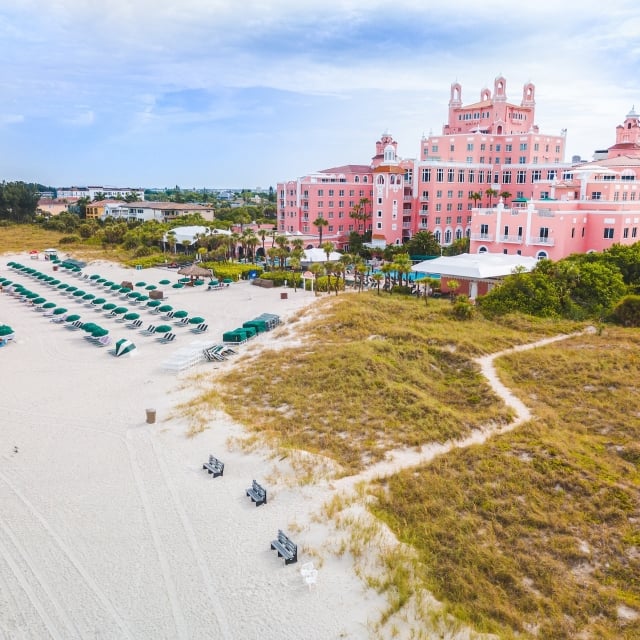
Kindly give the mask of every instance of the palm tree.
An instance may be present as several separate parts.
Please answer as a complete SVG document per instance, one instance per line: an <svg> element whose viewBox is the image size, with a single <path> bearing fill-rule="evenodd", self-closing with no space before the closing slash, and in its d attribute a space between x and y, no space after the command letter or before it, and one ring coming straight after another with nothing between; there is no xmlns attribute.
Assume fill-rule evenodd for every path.
<svg viewBox="0 0 640 640"><path fill-rule="evenodd" d="M474 200L475 207L477 208L478 206L478 201L480 201L481 200L483 196L481 192L472 192L469 196L470 199Z"/></svg>
<svg viewBox="0 0 640 640"><path fill-rule="evenodd" d="M492 188L488 188L485 192L489 199L489 208L491 208L492 204L492 199L497 196L498 196L498 191Z"/></svg>
<svg viewBox="0 0 640 640"><path fill-rule="evenodd" d="M175 255L177 242L176 238L176 234L175 231L171 230L167 232L167 241L169 245L170 249L170 251L174 253Z"/></svg>
<svg viewBox="0 0 640 640"><path fill-rule="evenodd" d="M328 221L321 216L312 222L317 227L319 235L319 240L318 247L322 246L323 231L323 227L328 226Z"/></svg>
<svg viewBox="0 0 640 640"><path fill-rule="evenodd" d="M384 276L380 273L373 273L371 277L375 281L377 288L377 292L379 296L380 294L380 284Z"/></svg>
<svg viewBox="0 0 640 640"><path fill-rule="evenodd" d="M299 257L294 256L290 258L289 264L293 272L294 293L297 289L297 278L298 274L297 272L301 267L301 262Z"/></svg>
<svg viewBox="0 0 640 640"><path fill-rule="evenodd" d="M393 267L392 263L388 263L383 264L380 270L381 270L384 275L385 283L385 287L387 287L390 294L392 293L392 288L390 278L391 271L393 271Z"/></svg>
<svg viewBox="0 0 640 640"><path fill-rule="evenodd" d="M322 250L324 251L326 255L327 261L329 261L331 253L334 251L334 244L331 242L326 242L321 245Z"/></svg>
<svg viewBox="0 0 640 640"><path fill-rule="evenodd" d="M259 229L258 234L258 235L261 239L262 246L263 256L266 260L265 243L265 239L268 233L266 229Z"/></svg>
<svg viewBox="0 0 640 640"><path fill-rule="evenodd" d="M507 191L503 191L499 193L499 197L500 197L505 201L511 198L512 196L513 195L509 192Z"/></svg>
<svg viewBox="0 0 640 640"><path fill-rule="evenodd" d="M395 267L399 277L399 283L401 287L403 283L403 275L407 274L407 281L408 279L408 275L411 271L412 263L409 254L405 253L400 253L395 256Z"/></svg>

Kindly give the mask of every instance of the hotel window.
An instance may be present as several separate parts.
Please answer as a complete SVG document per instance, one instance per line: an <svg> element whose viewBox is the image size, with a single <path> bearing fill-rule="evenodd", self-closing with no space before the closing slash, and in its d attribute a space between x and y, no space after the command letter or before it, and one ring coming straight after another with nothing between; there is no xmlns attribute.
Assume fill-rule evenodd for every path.
<svg viewBox="0 0 640 640"><path fill-rule="evenodd" d="M439 216L435 218L435 223L436 225L440 225L441 223L441 216L440 218Z"/></svg>
<svg viewBox="0 0 640 640"><path fill-rule="evenodd" d="M319 208L323 208L324 204L323 201L318 201L317 203L317 207Z"/></svg>
<svg viewBox="0 0 640 640"><path fill-rule="evenodd" d="M604 233L603 237L606 239L613 239L614 235L614 228L604 228Z"/></svg>
<svg viewBox="0 0 640 640"><path fill-rule="evenodd" d="M422 181L425 182L430 182L431 180L431 169L429 168L426 168L422 169Z"/></svg>
<svg viewBox="0 0 640 640"><path fill-rule="evenodd" d="M484 171L482 170L481 169L478 173L478 183L483 183L484 181Z"/></svg>
<svg viewBox="0 0 640 640"><path fill-rule="evenodd" d="M502 176L502 183L505 184L511 184L511 180L512 176L511 171L503 171Z"/></svg>
<svg viewBox="0 0 640 640"><path fill-rule="evenodd" d="M627 192L623 192L622 196L622 200L625 201L627 200L628 193Z"/></svg>
<svg viewBox="0 0 640 640"><path fill-rule="evenodd" d="M472 216L470 215L468 216L467 217L467 224L471 224L472 220Z"/></svg>
<svg viewBox="0 0 640 640"><path fill-rule="evenodd" d="M318 194L318 196L322 196L324 195L323 190L324 189L320 189L319 188L317 196Z"/></svg>
<svg viewBox="0 0 640 640"><path fill-rule="evenodd" d="M423 204L421 205L421 209L423 212L427 212L428 210L428 204Z"/></svg>
<svg viewBox="0 0 640 640"><path fill-rule="evenodd" d="M597 191L593 191L595 192L592 192L591 197L592 200L600 200L602 195L601 192Z"/></svg>
<svg viewBox="0 0 640 640"><path fill-rule="evenodd" d="M333 225L328 225L328 230L329 232L333 232L334 228Z"/></svg>
<svg viewBox="0 0 640 640"><path fill-rule="evenodd" d="M500 152L501 150L501 146L500 144L496 144L495 147L496 152Z"/></svg>
<svg viewBox="0 0 640 640"><path fill-rule="evenodd" d="M359 192L359 196L362 197L364 197L365 193L364 190L360 190Z"/></svg>
<svg viewBox="0 0 640 640"><path fill-rule="evenodd" d="M452 211L452 203L447 203L446 208L447 211Z"/></svg>
<svg viewBox="0 0 640 640"><path fill-rule="evenodd" d="M500 157L496 157L495 160L494 164L498 164L497 165L501 163L501 161Z"/></svg>
<svg viewBox="0 0 640 640"><path fill-rule="evenodd" d="M531 176L531 181L534 182L541 180L541 176L542 174L541 170L533 170Z"/></svg>
<svg viewBox="0 0 640 640"><path fill-rule="evenodd" d="M329 211L328 214L328 219L332 219L334 217L334 213L333 211Z"/></svg>
<svg viewBox="0 0 640 640"><path fill-rule="evenodd" d="M452 221L452 217L451 216L447 216L446 219L446 224L450 225Z"/></svg>
<svg viewBox="0 0 640 640"><path fill-rule="evenodd" d="M548 239L549 235L549 228L547 227L541 227L539 231L539 236L541 240L545 240Z"/></svg>
<svg viewBox="0 0 640 640"><path fill-rule="evenodd" d="M455 169L451 168L449 168L447 174L448 174L447 181L450 182L454 182L455 178Z"/></svg>
<svg viewBox="0 0 640 640"><path fill-rule="evenodd" d="M405 172L405 182L407 182L407 184L411 184L412 182L413 170L411 169L406 169Z"/></svg>
<svg viewBox="0 0 640 640"><path fill-rule="evenodd" d="M527 143L520 143L520 150L522 151L526 151L527 149Z"/></svg>
<svg viewBox="0 0 640 640"><path fill-rule="evenodd" d="M355 190L350 190L349 192L349 196L351 197L355 197Z"/></svg>
<svg viewBox="0 0 640 640"><path fill-rule="evenodd" d="M432 153L437 153L438 151L438 145L433 145L432 148Z"/></svg>
<svg viewBox="0 0 640 640"><path fill-rule="evenodd" d="M512 158L510 157L506 157L503 163L508 165L512 164Z"/></svg>
<svg viewBox="0 0 640 640"><path fill-rule="evenodd" d="M549 180L553 180L555 179L557 174L557 170L548 170L547 175L547 179Z"/></svg>
<svg viewBox="0 0 640 640"><path fill-rule="evenodd" d="M439 182L443 182L444 180L444 169L440 168L436 170L436 181Z"/></svg>
<svg viewBox="0 0 640 640"><path fill-rule="evenodd" d="M332 189L328 190L328 195L329 197L333 197L334 195L334 191L335 190Z"/></svg>
<svg viewBox="0 0 640 640"><path fill-rule="evenodd" d="M426 200L427 199L429 198L429 192L427 191L423 191L422 194L422 199Z"/></svg>
<svg viewBox="0 0 640 640"><path fill-rule="evenodd" d="M485 161L485 157L484 156L480 156L479 161L482 165Z"/></svg>
<svg viewBox="0 0 640 640"><path fill-rule="evenodd" d="M351 208L355 206L355 202L354 200L350 200L349 203L349 207L351 207Z"/></svg>
<svg viewBox="0 0 640 640"><path fill-rule="evenodd" d="M526 156L520 156L519 159L519 164L526 164Z"/></svg>
<svg viewBox="0 0 640 640"><path fill-rule="evenodd" d="M556 153L560 153L560 145L556 145L555 150Z"/></svg>
<svg viewBox="0 0 640 640"><path fill-rule="evenodd" d="M505 144L505 151L507 152L511 152L512 150L512 144Z"/></svg>
<svg viewBox="0 0 640 640"><path fill-rule="evenodd" d="M344 218L344 211L339 211L338 213L338 217L340 218Z"/></svg>
<svg viewBox="0 0 640 640"><path fill-rule="evenodd" d="M624 228L623 233L623 238L628 238L629 234L629 230L628 228Z"/></svg>
<svg viewBox="0 0 640 640"><path fill-rule="evenodd" d="M436 211L440 212L442 210L441 206L442 207L441 203L437 203L436 206Z"/></svg>
<svg viewBox="0 0 640 640"><path fill-rule="evenodd" d="M376 228L378 229L382 229L382 222L377 222L376 224Z"/></svg>
<svg viewBox="0 0 640 640"><path fill-rule="evenodd" d="M377 217L380 218L382 217L382 212L383 211L379 210L377 212Z"/></svg>
<svg viewBox="0 0 640 640"><path fill-rule="evenodd" d="M517 173L516 180L517 184L524 184L526 181L526 171L524 170L519 170Z"/></svg>
<svg viewBox="0 0 640 640"><path fill-rule="evenodd" d="M473 183L475 178L475 172L472 168L471 170L469 170L468 178L468 182L471 183Z"/></svg>
<svg viewBox="0 0 640 640"><path fill-rule="evenodd" d="M450 152L454 152L455 150L455 146L454 144L450 144Z"/></svg>
<svg viewBox="0 0 640 640"><path fill-rule="evenodd" d="M632 238L636 238L637 234L637 227L633 227L632 230L631 236Z"/></svg>
<svg viewBox="0 0 640 640"><path fill-rule="evenodd" d="M485 143L481 143L480 148L481 151L485 151L486 149L486 145Z"/></svg>
<svg viewBox="0 0 640 640"><path fill-rule="evenodd" d="M459 190L457 193L457 197L460 198L464 198L464 192L463 190Z"/></svg>
<svg viewBox="0 0 640 640"><path fill-rule="evenodd" d="M453 190L448 190L447 193L447 198L453 198Z"/></svg>
<svg viewBox="0 0 640 640"><path fill-rule="evenodd" d="M456 223L458 224L462 224L462 216L457 216L456 219Z"/></svg>
<svg viewBox="0 0 640 640"><path fill-rule="evenodd" d="M466 158L466 162L469 164L473 162L473 160L472 156L467 156Z"/></svg>
<svg viewBox="0 0 640 640"><path fill-rule="evenodd" d="M489 228L488 224L481 224L480 230L481 236L485 237L488 236L489 230Z"/></svg>
<svg viewBox="0 0 640 640"><path fill-rule="evenodd" d="M534 151L539 151L539 143L535 143L534 146Z"/></svg>
<svg viewBox="0 0 640 640"><path fill-rule="evenodd" d="M467 151L473 151L474 147L473 143L468 143L467 146ZM485 145L481 145L482 148Z"/></svg>
<svg viewBox="0 0 640 640"><path fill-rule="evenodd" d="M378 197L377 200L377 204L380 205L382 204L383 200L383 198L382 197Z"/></svg>
<svg viewBox="0 0 640 640"><path fill-rule="evenodd" d="M571 238L574 238L575 236L575 228L572 228L571 233Z"/></svg>
<svg viewBox="0 0 640 640"><path fill-rule="evenodd" d="M630 196L630 200L633 201L635 200L635 194L636 196L635 192L631 192Z"/></svg>
<svg viewBox="0 0 640 640"><path fill-rule="evenodd" d="M464 203L460 202L458 203L457 204L457 211L462 211L463 209L463 204Z"/></svg>
<svg viewBox="0 0 640 640"><path fill-rule="evenodd" d="M333 208L334 206L334 202L335 201L332 200L328 201L328 206L329 208Z"/></svg>
<svg viewBox="0 0 640 640"><path fill-rule="evenodd" d="M458 172L458 182L463 183L465 182L465 173L463 169L460 169Z"/></svg>
<svg viewBox="0 0 640 640"><path fill-rule="evenodd" d="M338 227L338 231L340 232L344 230L344 226L343 225L339 225Z"/></svg>
<svg viewBox="0 0 640 640"><path fill-rule="evenodd" d="M614 201L618 201L619 199L619 193L617 190L615 193L614 191L613 199Z"/></svg>

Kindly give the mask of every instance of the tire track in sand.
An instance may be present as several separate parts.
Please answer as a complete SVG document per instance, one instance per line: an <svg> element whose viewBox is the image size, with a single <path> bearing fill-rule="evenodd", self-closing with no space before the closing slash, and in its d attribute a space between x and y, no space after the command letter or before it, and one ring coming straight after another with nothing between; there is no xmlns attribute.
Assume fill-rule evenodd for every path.
<svg viewBox="0 0 640 640"><path fill-rule="evenodd" d="M0 472L0 478L13 492L21 501L66 556L106 611L110 614L122 633L122 637L130 640L134 640L133 636L112 603L96 582L91 576L69 547L55 531L46 519L22 493L21 491L14 486L4 474Z"/></svg>
<svg viewBox="0 0 640 640"><path fill-rule="evenodd" d="M145 434L156 457L160 471L172 499L193 554L206 587L209 598L213 606L214 613L218 621L219 628L223 638L229 640L233 638L226 615L218 597L209 568L197 540L191 521L188 516L183 503L173 482L165 461L154 440L149 434Z"/></svg>

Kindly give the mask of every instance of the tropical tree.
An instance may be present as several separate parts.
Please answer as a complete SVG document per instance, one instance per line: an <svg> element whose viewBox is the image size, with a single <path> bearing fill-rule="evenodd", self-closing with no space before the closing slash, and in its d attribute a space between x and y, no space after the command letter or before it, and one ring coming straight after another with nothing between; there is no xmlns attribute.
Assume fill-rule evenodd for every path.
<svg viewBox="0 0 640 640"><path fill-rule="evenodd" d="M166 234L167 238L167 241L171 250L169 251L175 254L176 250L177 241L176 239L176 235L175 231L171 230Z"/></svg>
<svg viewBox="0 0 640 640"><path fill-rule="evenodd" d="M263 256L266 258L265 243L265 239L268 233L266 229L259 229L257 233L261 240Z"/></svg>
<svg viewBox="0 0 640 640"><path fill-rule="evenodd" d="M499 197L503 199L505 202L512 197L512 194L510 192L506 191L502 191L499 193Z"/></svg>
<svg viewBox="0 0 640 640"><path fill-rule="evenodd" d="M497 196L498 196L498 191L492 188L489 188L485 190L485 194L489 199L489 208L491 208L492 204L492 199Z"/></svg>
<svg viewBox="0 0 640 640"><path fill-rule="evenodd" d="M323 229L324 227L328 226L328 221L321 216L314 220L312 224L316 226L319 234L319 238L318 247L322 247Z"/></svg>
<svg viewBox="0 0 640 640"><path fill-rule="evenodd" d="M391 273L394 268L392 263L387 262L381 266L381 271L384 276L385 282L385 286L391 295L392 292L391 279Z"/></svg>
<svg viewBox="0 0 640 640"><path fill-rule="evenodd" d="M377 292L379 296L380 294L380 284L384 277L382 273L377 272L372 274L371 278L373 279L376 284Z"/></svg>
<svg viewBox="0 0 640 640"><path fill-rule="evenodd" d="M301 268L301 262L299 257L295 256L290 258L289 264L293 272L294 293L297 290L297 284L298 272Z"/></svg>
<svg viewBox="0 0 640 640"><path fill-rule="evenodd" d="M478 202L483 199L482 198L483 196L481 192L472 192L468 197L474 201L474 206L478 208Z"/></svg>
<svg viewBox="0 0 640 640"><path fill-rule="evenodd" d="M399 285L402 286L403 284L403 276L406 275L407 277L407 285L408 283L408 275L411 271L412 263L409 254L405 253L400 253L395 256L394 265L399 277Z"/></svg>
<svg viewBox="0 0 640 640"><path fill-rule="evenodd" d="M404 246L404 249L411 255L416 255L431 256L440 254L440 246L434 234L428 230L418 231Z"/></svg>
<svg viewBox="0 0 640 640"><path fill-rule="evenodd" d="M97 202L100 201L105 200L106 196L104 192L98 191L100 192L96 192L93 199L93 202Z"/></svg>
<svg viewBox="0 0 640 640"><path fill-rule="evenodd" d="M450 291L450 295L452 303L456 297L456 292L461 288L461 284L458 280L452 279L447 281L447 287Z"/></svg>
<svg viewBox="0 0 640 640"><path fill-rule="evenodd" d="M327 261L329 261L331 253L334 251L334 244L331 242L326 242L321 245L322 249L326 255Z"/></svg>

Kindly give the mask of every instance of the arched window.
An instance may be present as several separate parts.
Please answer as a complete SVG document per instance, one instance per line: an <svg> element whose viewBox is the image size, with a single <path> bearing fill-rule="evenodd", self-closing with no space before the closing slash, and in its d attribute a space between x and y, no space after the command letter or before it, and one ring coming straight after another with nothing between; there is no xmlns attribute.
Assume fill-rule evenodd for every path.
<svg viewBox="0 0 640 640"><path fill-rule="evenodd" d="M363 182L366 183L368 182L368 176L365 175L363 178Z"/></svg>
<svg viewBox="0 0 640 640"><path fill-rule="evenodd" d="M355 183L359 183L360 179L360 177L359 176L355 176L354 181Z"/></svg>
<svg viewBox="0 0 640 640"><path fill-rule="evenodd" d="M436 229L435 233L434 231L434 236L437 242L440 243L441 237L441 231L438 229Z"/></svg>
<svg viewBox="0 0 640 640"><path fill-rule="evenodd" d="M377 179L377 183L381 185L384 184L384 177L383 175L379 175Z"/></svg>
<svg viewBox="0 0 640 640"><path fill-rule="evenodd" d="M463 232L461 228L457 228L456 230L455 237L456 235L456 240L458 240L462 239L463 235Z"/></svg>
<svg viewBox="0 0 640 640"><path fill-rule="evenodd" d="M390 184L395 184L395 175L391 175L390 178Z"/></svg>
<svg viewBox="0 0 640 640"><path fill-rule="evenodd" d="M483 246L482 246L478 248L478 253L484 253L488 252L488 251L487 247Z"/></svg>
<svg viewBox="0 0 640 640"><path fill-rule="evenodd" d="M452 240L452 231L449 229L448 228L445 232L445 244L450 244Z"/></svg>
<svg viewBox="0 0 640 640"><path fill-rule="evenodd" d="M546 259L548 258L548 254L544 251L539 251L538 253L537 251L536 258L539 260Z"/></svg>

